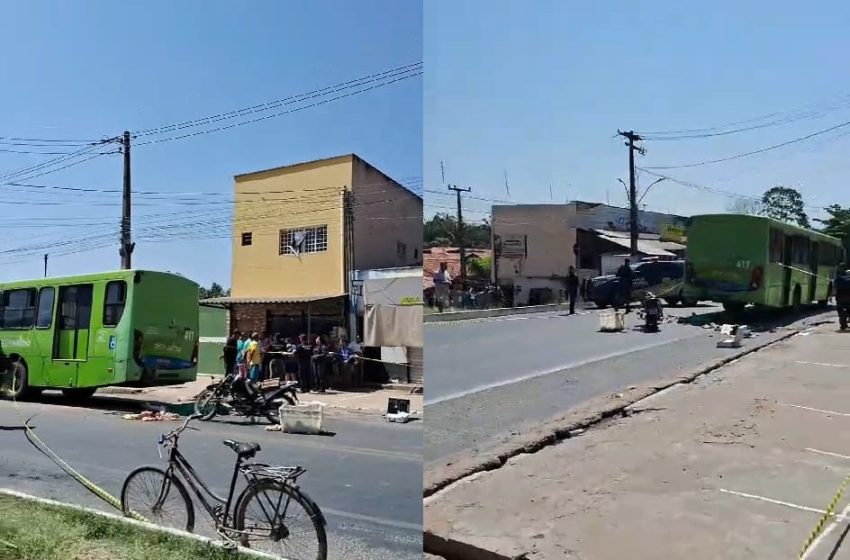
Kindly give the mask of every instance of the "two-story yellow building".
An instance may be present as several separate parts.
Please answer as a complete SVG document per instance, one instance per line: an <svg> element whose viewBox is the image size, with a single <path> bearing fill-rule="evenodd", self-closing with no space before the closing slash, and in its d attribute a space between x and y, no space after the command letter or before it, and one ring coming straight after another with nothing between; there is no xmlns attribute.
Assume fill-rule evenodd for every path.
<svg viewBox="0 0 850 560"><path fill-rule="evenodd" d="M235 176L232 252L232 295L225 301L230 309L230 327L246 331L265 331L286 336L330 334L335 326L347 326L350 271L422 265L423 203L421 198L356 155L350 154Z"/></svg>

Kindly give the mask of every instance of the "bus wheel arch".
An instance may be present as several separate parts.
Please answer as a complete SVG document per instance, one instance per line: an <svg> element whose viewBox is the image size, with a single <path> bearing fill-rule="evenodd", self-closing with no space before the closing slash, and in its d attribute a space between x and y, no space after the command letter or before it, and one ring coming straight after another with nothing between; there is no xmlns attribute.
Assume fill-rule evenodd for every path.
<svg viewBox="0 0 850 560"><path fill-rule="evenodd" d="M19 354L13 353L8 356L15 368L12 378L12 385L4 391L5 395L16 400L22 400L38 392L29 387L28 376L28 366L26 360Z"/></svg>

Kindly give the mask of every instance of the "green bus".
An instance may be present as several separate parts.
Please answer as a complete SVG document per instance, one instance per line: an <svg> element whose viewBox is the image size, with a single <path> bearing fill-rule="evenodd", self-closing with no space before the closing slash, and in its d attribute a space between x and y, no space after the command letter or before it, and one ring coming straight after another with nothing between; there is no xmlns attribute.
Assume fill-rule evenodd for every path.
<svg viewBox="0 0 850 560"><path fill-rule="evenodd" d="M774 308L794 307L815 302L825 307L832 293L832 282L837 266L844 256L840 240L817 232L765 217L732 214L695 215L691 220L687 236L685 283L683 290L684 297L693 300L709 300L721 303L729 310L741 310L747 303Z"/></svg>
<svg viewBox="0 0 850 560"><path fill-rule="evenodd" d="M71 399L84 399L92 396L98 387L119 385L142 386L177 384L195 380L197 376L199 312L197 284L178 275L143 270L124 270L115 272L0 284L0 348L5 355L20 364L2 388L6 395L21 398L36 395L43 389L60 389Z"/></svg>

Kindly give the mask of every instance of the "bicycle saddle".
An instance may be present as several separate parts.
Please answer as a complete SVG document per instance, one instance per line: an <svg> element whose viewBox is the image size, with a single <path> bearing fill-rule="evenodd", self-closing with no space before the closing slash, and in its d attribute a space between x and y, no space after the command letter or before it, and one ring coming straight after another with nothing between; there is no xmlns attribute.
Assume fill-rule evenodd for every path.
<svg viewBox="0 0 850 560"><path fill-rule="evenodd" d="M238 442L231 440L224 440L223 444L233 450L241 458L253 458L257 452L261 451L261 447L258 443L250 442Z"/></svg>

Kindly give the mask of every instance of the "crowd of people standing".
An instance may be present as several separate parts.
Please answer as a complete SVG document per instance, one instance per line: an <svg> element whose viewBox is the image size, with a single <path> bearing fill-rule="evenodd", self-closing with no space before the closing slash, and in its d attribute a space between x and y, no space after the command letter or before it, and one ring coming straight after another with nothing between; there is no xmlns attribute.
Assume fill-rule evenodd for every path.
<svg viewBox="0 0 850 560"><path fill-rule="evenodd" d="M311 343L306 334L301 334L296 341L289 337L283 338L277 333L270 337L266 332L249 334L235 329L227 339L221 356L225 367L225 374L249 380L255 383L270 378L278 378L284 381L297 381L302 392L325 392L335 371L350 384L359 383L359 359L362 355L362 341L359 336L352 343L344 336L335 341L319 335Z"/></svg>

